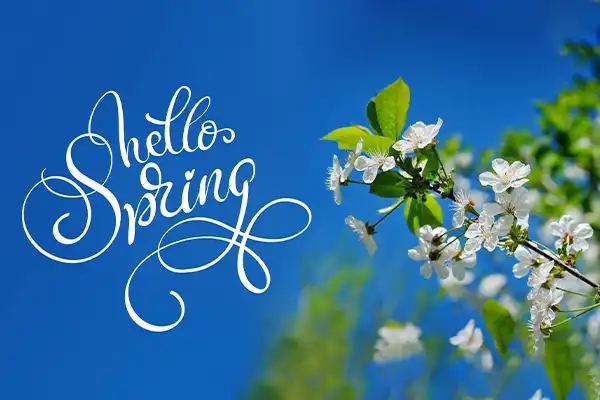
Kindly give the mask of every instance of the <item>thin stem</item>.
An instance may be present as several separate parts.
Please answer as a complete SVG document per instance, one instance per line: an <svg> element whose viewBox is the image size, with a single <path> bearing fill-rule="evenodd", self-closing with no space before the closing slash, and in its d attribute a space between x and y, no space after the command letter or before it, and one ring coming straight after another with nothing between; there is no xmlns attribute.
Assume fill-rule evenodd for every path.
<svg viewBox="0 0 600 400"><path fill-rule="evenodd" d="M557 289L570 294L579 296L587 298L594 299L594 297L589 295L584 294L568 290L560 287L556 287L556 289Z"/></svg>
<svg viewBox="0 0 600 400"><path fill-rule="evenodd" d="M556 256L556 253L548 247L542 243L538 241L531 239L530 240L530 241L542 247L553 255Z"/></svg>
<svg viewBox="0 0 600 400"><path fill-rule="evenodd" d="M576 312L587 311L590 309L591 309L595 308L599 306L598 304L594 304L589 306L581 308L568 310L562 310L560 309L556 311L560 312L564 312L567 313Z"/></svg>
<svg viewBox="0 0 600 400"><path fill-rule="evenodd" d="M600 303L597 304L596 303L593 307L589 308L582 312L572 317L566 319L554 325L552 325L546 329L552 329L557 327L583 315L596 308L600 306Z"/></svg>
<svg viewBox="0 0 600 400"><path fill-rule="evenodd" d="M563 269L587 284L592 287L596 289L600 288L599 284L592 281L584 275L572 267L568 265L553 255L552 254L548 254L536 247L527 239L523 244L523 246L545 257L550 259L563 268Z"/></svg>
<svg viewBox="0 0 600 400"><path fill-rule="evenodd" d="M343 182L346 183L351 183L356 184L369 185L370 187L370 184L364 182L352 180L351 179L347 179Z"/></svg>
<svg viewBox="0 0 600 400"><path fill-rule="evenodd" d="M435 154L438 161L441 167L443 172L446 179L448 178L448 176L446 172L445 168L437 150L437 149L434 145L433 150L434 154Z"/></svg>
<svg viewBox="0 0 600 400"><path fill-rule="evenodd" d="M445 245L445 246L438 250L437 251L437 252L441 252L450 245L460 238L465 235L466 231L464 233L463 231L460 235L456 237Z"/></svg>
<svg viewBox="0 0 600 400"><path fill-rule="evenodd" d="M442 237L446 235L451 232L461 229L465 228L463 227L465 226L460 226L458 227L453 228L449 230L447 230L447 231L440 235L438 236L441 237Z"/></svg>
<svg viewBox="0 0 600 400"><path fill-rule="evenodd" d="M405 199L403 199L403 200L394 206L391 210L378 220L375 224L371 225L371 226L373 229L380 223L385 219L392 213L401 205L404 203Z"/></svg>

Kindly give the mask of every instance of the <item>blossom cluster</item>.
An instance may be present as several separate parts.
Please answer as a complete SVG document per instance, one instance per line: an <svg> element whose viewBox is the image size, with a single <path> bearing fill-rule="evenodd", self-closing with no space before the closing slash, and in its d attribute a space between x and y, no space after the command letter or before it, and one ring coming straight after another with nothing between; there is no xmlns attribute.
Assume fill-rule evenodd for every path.
<svg viewBox="0 0 600 400"><path fill-rule="evenodd" d="M571 311L560 309L560 304L568 291L568 273L577 275L576 262L591 245L587 242L593 235L593 228L587 223L577 223L574 217L568 214L549 224L548 229L555 238L553 249L529 237L529 219L533 204L533 195L526 187L531 170L530 166L519 161L510 163L502 158L495 158L490 165L492 170L481 173L478 180L482 186L492 188L493 201L483 203L467 189L458 187L452 177L452 169L447 173L435 147L438 142L436 138L442 126L442 120L438 119L437 123L428 125L420 121L411 125L389 149L375 149L363 154L364 139L358 140L354 151L349 151L342 166L337 156L333 157L333 165L329 170L327 182L329 190L333 191L336 204L341 204L341 189L351 183L376 185L379 176L397 170L392 189L401 188L403 194L392 206L380 211L386 215L374 224L362 221L353 216L347 216L346 222L366 247L369 254L373 255L377 248L373 236L379 223L408 199L417 199L425 204L425 196L443 197L451 200L452 227L447 229L437 224L422 224L414 229L419 245L407 251L410 258L421 262L420 273L425 278L430 278L435 274L440 281L463 282L470 279L470 271L476 266L477 254L483 249L491 253L497 249L516 259L512 272L515 278L526 278L530 289L527 299L531 301L529 322L528 324L535 352L543 348L544 340L551 332L558 311ZM472 358L481 351L480 364L487 370L493 365L491 354L484 347L481 332L470 320L466 327L449 341ZM382 338L377 347L378 358L385 358L383 349L392 347L397 354L411 354L409 350L399 350L403 346L410 348L403 340L392 341L394 331L379 332ZM350 176L354 170L362 173L360 182L351 180ZM593 305L582 311L591 310L599 305L597 299ZM440 164L431 163L435 156ZM397 338L404 336L397 330Z"/></svg>

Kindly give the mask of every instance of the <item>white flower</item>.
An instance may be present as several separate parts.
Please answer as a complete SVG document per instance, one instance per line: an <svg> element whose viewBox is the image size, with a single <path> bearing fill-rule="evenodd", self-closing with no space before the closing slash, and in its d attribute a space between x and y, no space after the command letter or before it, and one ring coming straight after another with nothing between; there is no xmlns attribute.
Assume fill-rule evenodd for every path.
<svg viewBox="0 0 600 400"><path fill-rule="evenodd" d="M342 200L341 189L341 185L347 178L346 170L343 170L339 162L337 155L333 155L333 166L328 168L328 177L326 182L329 190L334 191L334 199L336 204L340 205Z"/></svg>
<svg viewBox="0 0 600 400"><path fill-rule="evenodd" d="M493 367L493 357L491 351L487 349L483 349L481 353L481 366L484 371L490 371Z"/></svg>
<svg viewBox="0 0 600 400"><path fill-rule="evenodd" d="M600 310L594 312L594 314L588 318L587 325L587 332L591 342L598 348L600 348Z"/></svg>
<svg viewBox="0 0 600 400"><path fill-rule="evenodd" d="M456 336L451 337L449 340L451 344L460 348L464 352L470 354L474 354L478 352L481 348L483 344L483 337L481 329L475 327L475 322L472 318L463 329L458 332Z"/></svg>
<svg viewBox="0 0 600 400"><path fill-rule="evenodd" d="M378 170L380 169L385 172L391 170L396 166L394 157L388 155L387 151L377 151L370 153L368 153L371 158L362 155L356 158L354 162L354 168L358 171L363 171L363 181L370 184L375 180Z"/></svg>
<svg viewBox="0 0 600 400"><path fill-rule="evenodd" d="M466 271L463 280L458 280L452 272L447 279L440 281L441 286L445 291L448 296L451 300L457 300L461 298L466 292L465 286L468 285L474 281L475 276L471 271Z"/></svg>
<svg viewBox="0 0 600 400"><path fill-rule="evenodd" d="M421 330L410 322L403 326L384 326L378 329L379 338L375 345L374 361L379 362L394 360L403 359L422 352L423 346L420 340Z"/></svg>
<svg viewBox="0 0 600 400"><path fill-rule="evenodd" d="M528 190L522 187L519 187L514 189L511 193L505 192L497 193L495 197L496 203L488 203L483 206L483 211L489 215L494 216L501 214L512 216L511 225L515 217L520 221L528 221L530 211L532 206L529 200Z"/></svg>
<svg viewBox="0 0 600 400"><path fill-rule="evenodd" d="M485 213L481 213L477 222L471 224L465 234L468 239L465 245L465 252L472 254L480 250L482 245L490 252L496 248L500 236L504 236L509 232L511 224L509 217L502 217L495 222L493 217Z"/></svg>
<svg viewBox="0 0 600 400"><path fill-rule="evenodd" d="M465 268L473 268L476 263L476 254L466 253L462 251L460 243L458 239L450 236L447 241L446 250L448 252L444 255L447 259L448 266L451 268L453 277L460 281L462 281L466 276Z"/></svg>
<svg viewBox="0 0 600 400"><path fill-rule="evenodd" d="M531 400L550 400L550 399L546 397L542 397L542 393L541 389L538 389L533 395L530 399Z"/></svg>
<svg viewBox="0 0 600 400"><path fill-rule="evenodd" d="M531 309L532 320L539 320L543 326L550 326L556 317L555 311L552 309L560 303L564 296L564 292L551 285L549 289L542 287L534 299Z"/></svg>
<svg viewBox="0 0 600 400"><path fill-rule="evenodd" d="M552 222L549 226L552 235L560 237L555 241L555 246L558 250L565 243L570 246L570 248L576 252L581 250L585 252L589 247L587 240L593 236L593 230L589 224L585 223L579 224L575 227L575 220L571 215L567 214L562 216L558 222Z"/></svg>
<svg viewBox="0 0 600 400"><path fill-rule="evenodd" d="M515 257L519 262L513 266L513 273L516 278L521 278L525 276L529 273L532 268L540 266L544 264L550 263L550 270L553 265L553 262L547 258L536 254L531 253L529 250L522 246L518 246L514 253ZM547 268L543 269L546 270Z"/></svg>
<svg viewBox="0 0 600 400"><path fill-rule="evenodd" d="M530 292L527 297L530 300L537 298L544 285L548 280L550 273L554 266L554 261L550 261L539 265L533 271L530 275L528 279L527 285L532 288Z"/></svg>
<svg viewBox="0 0 600 400"><path fill-rule="evenodd" d="M521 186L529 180L526 177L530 174L531 170L530 166L517 161L509 164L506 160L499 158L492 160L492 167L495 173L489 172L485 172L479 175L480 183L484 186L491 186L495 193L501 193L505 191L509 188L516 188Z"/></svg>
<svg viewBox="0 0 600 400"><path fill-rule="evenodd" d="M410 126L402 135L402 139L396 142L392 147L403 154L409 153L426 147L433 142L434 138L438 134L443 122L439 117L436 124L426 125L420 121Z"/></svg>
<svg viewBox="0 0 600 400"><path fill-rule="evenodd" d="M544 339L548 337L541 329L542 323L538 310L537 305L534 304L530 311L530 319L528 323L528 328L529 332L533 345L534 354L538 355L542 353L544 349Z"/></svg>
<svg viewBox="0 0 600 400"><path fill-rule="evenodd" d="M358 235L359 241L363 243L366 247L369 254L373 255L377 247L372 235L374 233L372 228L368 226L363 222L359 220L352 216L348 216L345 220L346 224Z"/></svg>
<svg viewBox="0 0 600 400"><path fill-rule="evenodd" d="M355 167L355 163L358 157L362 154L363 144L364 143L362 138L360 138L357 143L356 148L354 152L350 151L348 152L346 160L346 164L345 169L349 168L350 170Z"/></svg>
<svg viewBox="0 0 600 400"><path fill-rule="evenodd" d="M482 296L487 297L494 297L503 289L506 284L507 279L505 275L501 274L490 274L481 280L479 288L479 292Z"/></svg>
<svg viewBox="0 0 600 400"><path fill-rule="evenodd" d="M470 193L459 188L454 194L455 200L450 206L451 209L455 211L452 219L453 227L457 228L463 225L465 220L465 216L467 208L475 206L475 204L470 198Z"/></svg>
<svg viewBox="0 0 600 400"><path fill-rule="evenodd" d="M442 236L446 234L446 229L442 227L433 229L428 224L418 229L417 236L420 242L418 246L408 251L408 256L414 260L419 261L427 261L420 267L420 272L422 276L428 279L432 276L432 270L435 269L438 278L442 280L449 276L449 270L446 262L454 255L450 247L441 250L445 245L445 241Z"/></svg>
<svg viewBox="0 0 600 400"><path fill-rule="evenodd" d="M452 177L454 181L454 186L456 191L461 190L468 192L471 200L476 204L484 204L487 199L488 195L483 191L472 188L471 181L465 177L457 173L453 173Z"/></svg>
<svg viewBox="0 0 600 400"><path fill-rule="evenodd" d="M511 315L516 321L520 316L520 305L515 298L510 295L506 293L502 293L499 298L499 303L503 305L507 309Z"/></svg>

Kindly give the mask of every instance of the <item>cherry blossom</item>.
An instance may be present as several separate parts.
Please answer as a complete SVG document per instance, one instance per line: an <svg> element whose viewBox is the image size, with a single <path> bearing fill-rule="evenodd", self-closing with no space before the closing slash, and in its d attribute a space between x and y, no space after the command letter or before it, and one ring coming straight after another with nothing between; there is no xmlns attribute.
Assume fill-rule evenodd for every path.
<svg viewBox="0 0 600 400"><path fill-rule="evenodd" d="M559 238L555 241L555 246L558 250L563 244L567 244L571 250L578 251L586 251L589 247L587 240L593 236L593 230L590 225L591 224L585 223L575 225L575 220L571 215L567 214L562 216L558 222L554 222L549 225L549 227L551 234Z"/></svg>
<svg viewBox="0 0 600 400"><path fill-rule="evenodd" d="M366 247L369 254L373 255L376 250L377 246L372 236L374 230L369 226L362 221L357 219L352 216L348 216L345 220L346 224L357 234L359 238L359 242L362 242Z"/></svg>
<svg viewBox="0 0 600 400"><path fill-rule="evenodd" d="M435 125L426 125L420 121L410 126L402 135L402 139L396 142L392 147L403 154L414 152L420 149L423 149L432 143L439 132L443 122L439 117Z"/></svg>
<svg viewBox="0 0 600 400"><path fill-rule="evenodd" d="M479 181L484 186L491 186L495 193L501 193L506 191L507 189L520 187L528 181L526 177L530 174L531 170L530 166L517 161L510 164L505 160L501 158L497 158L492 161L492 167L495 173L489 172L485 172L479 175Z"/></svg>

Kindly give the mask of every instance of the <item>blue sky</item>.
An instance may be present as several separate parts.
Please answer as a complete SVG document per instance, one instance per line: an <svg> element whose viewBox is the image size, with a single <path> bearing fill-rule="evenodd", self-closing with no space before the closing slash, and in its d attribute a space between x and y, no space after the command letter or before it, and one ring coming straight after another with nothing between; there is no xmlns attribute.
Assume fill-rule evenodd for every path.
<svg viewBox="0 0 600 400"><path fill-rule="evenodd" d="M363 123L366 100L401 75L412 89L408 121L444 119L443 135L460 131L474 148L494 146L504 127L534 127L533 98L547 98L569 82L574 66L557 55L562 39L593 34L600 15L598 7L587 1L505 1L500 3L427 1L223 1L139 2L13 2L4 6L5 21L0 27L3 55L1 81L4 154L2 158L4 227L0 311L3 328L0 334L0 398L60 398L239 398L254 375L271 333L266 321L281 321L297 300L298 269L304 254L326 254L342 233L354 245L342 222L349 212L365 219L382 202L351 189L338 208L324 188L325 172L336 146L316 140L335 128L352 123ZM36 252L24 235L20 219L22 201L45 167L50 173L65 174L64 155L69 142L86 130L87 119L96 99L108 90L117 90L123 99L128 135L144 139L150 128L143 115L164 113L173 92L182 85L189 85L195 98L211 95L210 117L219 124L236 130L236 142L204 152L160 159L164 175L182 186L184 171L191 168L206 174L218 167L228 171L243 157L252 157L258 166L251 187L249 210L255 211L273 199L292 196L309 204L314 220L306 234L291 242L253 247L271 268L272 285L265 294L257 296L246 291L237 278L235 257L230 255L214 269L179 277L153 266L140 276L134 300L142 313L155 321L169 322L179 309L167 292L174 288L186 298L187 314L180 326L167 334L150 334L133 323L124 309L123 290L130 273L174 221L160 218L144 230L130 247L123 227L112 247L100 257L81 266L55 263ZM68 210L81 217L84 208L41 194L32 212L32 226L48 240L54 220ZM108 184L122 202L137 202L144 191L139 187L139 165L128 169L118 164ZM273 210L256 229L264 235L284 234L304 223L302 214ZM406 229L400 222L394 240L383 240L372 265L385 264L412 242ZM198 213L234 223L237 203L207 204ZM102 156L91 148L80 153L83 164L99 175L104 169ZM109 213L100 204L91 240L105 238ZM107 111L98 123L115 149L117 139L113 116ZM184 262L211 248L188 246L174 256ZM72 234L82 228L73 221Z"/></svg>

